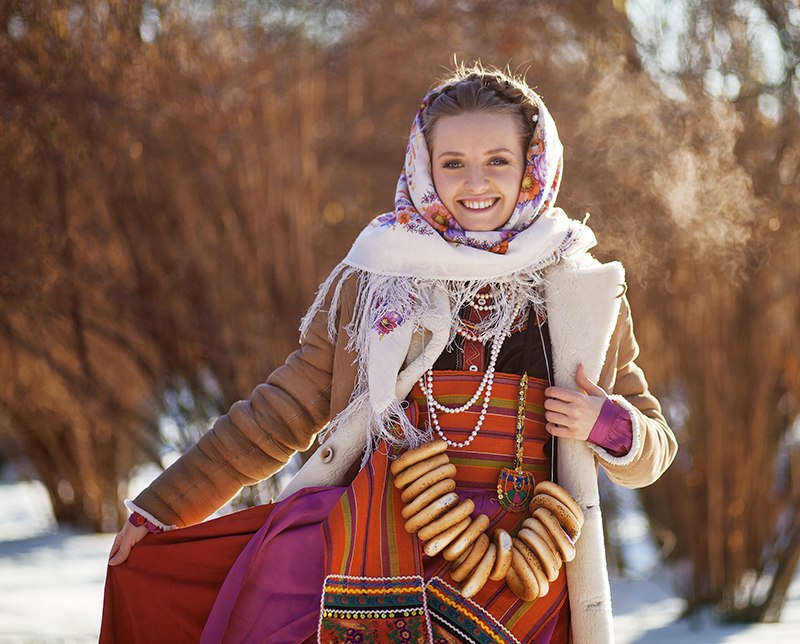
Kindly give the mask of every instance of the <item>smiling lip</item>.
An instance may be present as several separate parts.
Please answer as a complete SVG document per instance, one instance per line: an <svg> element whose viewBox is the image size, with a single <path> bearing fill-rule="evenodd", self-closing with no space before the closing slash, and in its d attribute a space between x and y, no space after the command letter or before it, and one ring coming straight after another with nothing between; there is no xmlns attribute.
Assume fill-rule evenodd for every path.
<svg viewBox="0 0 800 644"><path fill-rule="evenodd" d="M475 200L460 200L459 203L466 209L470 211L479 212L486 211L495 205L499 200L499 198L494 198Z"/></svg>

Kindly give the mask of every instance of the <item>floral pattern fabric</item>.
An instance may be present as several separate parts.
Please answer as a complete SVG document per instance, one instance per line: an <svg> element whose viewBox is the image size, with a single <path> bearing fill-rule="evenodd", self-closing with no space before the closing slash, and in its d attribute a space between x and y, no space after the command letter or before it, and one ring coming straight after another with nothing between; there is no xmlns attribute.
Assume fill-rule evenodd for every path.
<svg viewBox="0 0 800 644"><path fill-rule="evenodd" d="M498 230L477 232L464 230L442 202L435 190L427 144L422 129L422 114L431 95L442 91L440 87L431 91L424 99L414 119L407 148L404 167L397 186L394 211L380 215L372 223L373 227L401 227L410 232L425 235L437 233L453 245L464 245L500 254L507 253L509 242L518 234L526 229L553 206L559 189L563 165L563 148L553 119L540 97L530 89L529 96L538 106L539 112L537 124L526 154L526 167L521 183L517 204L509 221Z"/></svg>

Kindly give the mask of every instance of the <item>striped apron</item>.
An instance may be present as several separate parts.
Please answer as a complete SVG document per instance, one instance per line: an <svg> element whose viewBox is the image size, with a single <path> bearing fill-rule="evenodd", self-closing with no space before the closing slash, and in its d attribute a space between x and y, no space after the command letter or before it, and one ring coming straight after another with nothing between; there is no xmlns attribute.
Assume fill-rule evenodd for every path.
<svg viewBox="0 0 800 644"><path fill-rule="evenodd" d="M564 567L546 596L529 603L516 598L504 581L490 581L471 599L462 598L448 574L451 564L440 555L429 557L423 553L421 540L403 530L402 500L389 470L391 449L383 443L344 493L323 525L326 571L319 627L320 642L523 642L559 644L569 642L569 607ZM483 513L491 519L487 533L500 526L514 535L529 514L507 512L497 501L498 475L503 468L514 466L516 428L520 375L495 373L491 400L481 431L467 447L446 450L456 469L456 491L461 499L470 498L475 502L474 516ZM551 479L551 439L545 429L544 408L546 381L530 377L526 396L523 465L538 481ZM484 374L476 371L434 371L434 391L437 401L448 406L459 406L471 398ZM466 440L476 424L483 399L463 413L438 415L441 429L453 443ZM408 419L418 427L428 426L428 413L425 395L417 382L409 396Z"/></svg>

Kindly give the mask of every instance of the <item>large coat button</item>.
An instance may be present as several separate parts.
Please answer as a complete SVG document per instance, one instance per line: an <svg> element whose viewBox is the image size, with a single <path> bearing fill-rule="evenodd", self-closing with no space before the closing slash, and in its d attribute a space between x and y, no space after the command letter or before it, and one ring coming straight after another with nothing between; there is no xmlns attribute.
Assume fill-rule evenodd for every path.
<svg viewBox="0 0 800 644"><path fill-rule="evenodd" d="M323 446L320 451L320 456L323 463L329 463L333 458L334 454L334 450L329 446Z"/></svg>

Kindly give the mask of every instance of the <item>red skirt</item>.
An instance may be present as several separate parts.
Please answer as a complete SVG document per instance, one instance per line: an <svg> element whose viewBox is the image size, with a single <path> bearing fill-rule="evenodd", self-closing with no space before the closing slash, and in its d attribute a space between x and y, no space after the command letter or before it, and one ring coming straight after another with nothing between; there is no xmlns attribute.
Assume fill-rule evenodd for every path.
<svg viewBox="0 0 800 644"><path fill-rule="evenodd" d="M197 643L223 581L242 550L267 519L274 506L264 505L231 514L186 528L148 536L134 547L127 561L121 565L108 567L105 589L105 599L99 643L147 642Z"/></svg>

